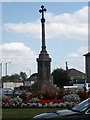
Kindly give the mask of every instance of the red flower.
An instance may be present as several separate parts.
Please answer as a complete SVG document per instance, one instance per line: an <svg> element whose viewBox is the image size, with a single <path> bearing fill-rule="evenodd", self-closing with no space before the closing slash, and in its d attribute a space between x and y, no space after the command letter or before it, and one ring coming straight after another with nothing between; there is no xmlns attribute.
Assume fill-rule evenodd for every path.
<svg viewBox="0 0 90 120"><path fill-rule="evenodd" d="M2 102L6 103L4 104L9 103L9 99L7 98L3 99Z"/></svg>
<svg viewBox="0 0 90 120"><path fill-rule="evenodd" d="M28 102L28 100L23 100L22 103L27 104Z"/></svg>

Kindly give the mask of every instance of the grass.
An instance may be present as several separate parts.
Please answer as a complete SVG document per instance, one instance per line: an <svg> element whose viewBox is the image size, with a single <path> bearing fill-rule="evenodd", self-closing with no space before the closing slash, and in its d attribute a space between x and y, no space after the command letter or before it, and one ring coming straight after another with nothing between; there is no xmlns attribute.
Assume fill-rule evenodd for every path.
<svg viewBox="0 0 90 120"><path fill-rule="evenodd" d="M31 120L34 116L39 114L42 113L46 112L50 112L55 111L60 109L58 108L29 108L27 109L3 109L2 112L2 120Z"/></svg>

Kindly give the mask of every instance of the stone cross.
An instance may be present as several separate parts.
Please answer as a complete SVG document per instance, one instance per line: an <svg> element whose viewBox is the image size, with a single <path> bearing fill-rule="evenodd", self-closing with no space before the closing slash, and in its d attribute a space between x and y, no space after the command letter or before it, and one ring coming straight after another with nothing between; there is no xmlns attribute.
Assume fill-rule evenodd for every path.
<svg viewBox="0 0 90 120"><path fill-rule="evenodd" d="M41 14L42 12L42 17L44 20L44 12L46 12L46 7L45 9L43 5L42 5L40 10L39 11Z"/></svg>
<svg viewBox="0 0 90 120"><path fill-rule="evenodd" d="M46 52L45 37L45 23L44 12L46 12L46 7L45 9L43 5L42 5L40 10L39 11L41 14L42 12L41 24L42 22L42 52L41 50L42 53Z"/></svg>

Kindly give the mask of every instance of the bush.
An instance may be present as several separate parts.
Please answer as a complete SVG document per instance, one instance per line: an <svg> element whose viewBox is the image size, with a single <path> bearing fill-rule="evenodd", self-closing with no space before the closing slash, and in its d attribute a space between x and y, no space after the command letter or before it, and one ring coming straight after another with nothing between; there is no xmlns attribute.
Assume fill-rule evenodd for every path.
<svg viewBox="0 0 90 120"><path fill-rule="evenodd" d="M81 101L82 101L88 98L89 96L87 92L82 91L78 91L77 93L81 99Z"/></svg>
<svg viewBox="0 0 90 120"><path fill-rule="evenodd" d="M79 95L75 94L68 94L70 95L65 95L63 98L64 101L69 101L70 102L71 101L76 102L80 101L80 99Z"/></svg>

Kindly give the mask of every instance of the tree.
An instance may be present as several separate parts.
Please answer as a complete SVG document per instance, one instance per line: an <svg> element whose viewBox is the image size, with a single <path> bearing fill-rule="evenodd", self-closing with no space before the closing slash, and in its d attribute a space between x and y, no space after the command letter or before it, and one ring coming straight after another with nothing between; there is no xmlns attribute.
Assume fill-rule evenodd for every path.
<svg viewBox="0 0 90 120"><path fill-rule="evenodd" d="M27 76L25 72L20 72L20 74L16 74L15 72L15 74L8 76L10 75L4 76L2 78L3 83L5 81L25 81L27 78Z"/></svg>
<svg viewBox="0 0 90 120"><path fill-rule="evenodd" d="M63 68L58 68L56 69L52 72L54 84L58 85L57 86L62 88L64 86L69 84L69 78L67 74L67 71L62 69Z"/></svg>
<svg viewBox="0 0 90 120"><path fill-rule="evenodd" d="M12 75L8 76L10 75L4 76L2 78L3 83L4 81L8 82L6 81L13 81L20 80L20 75L16 74Z"/></svg>
<svg viewBox="0 0 90 120"><path fill-rule="evenodd" d="M20 77L22 81L25 81L27 78L27 76L25 72L20 72Z"/></svg>
<svg viewBox="0 0 90 120"><path fill-rule="evenodd" d="M17 81L15 80L20 80L20 75L18 74L13 74L15 75L11 75L10 78L12 80Z"/></svg>

